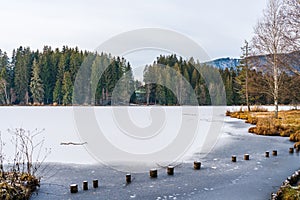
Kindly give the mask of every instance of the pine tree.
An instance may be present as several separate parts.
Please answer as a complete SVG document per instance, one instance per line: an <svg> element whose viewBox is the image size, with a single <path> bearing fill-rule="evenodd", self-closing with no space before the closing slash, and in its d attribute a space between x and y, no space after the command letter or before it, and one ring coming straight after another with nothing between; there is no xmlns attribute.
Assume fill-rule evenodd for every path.
<svg viewBox="0 0 300 200"><path fill-rule="evenodd" d="M8 86L7 79L6 69L3 67L0 72L0 102L3 104L9 104L8 90Z"/></svg>
<svg viewBox="0 0 300 200"><path fill-rule="evenodd" d="M55 85L53 93L53 101L58 104L61 104L62 102L63 97L62 86L64 75L65 66L65 61L62 55L61 57L58 64L58 71L57 73Z"/></svg>
<svg viewBox="0 0 300 200"><path fill-rule="evenodd" d="M241 57L242 58L241 63L241 64L238 68L240 69L239 74L235 79L236 84L237 82L238 88L238 93L245 99L248 110L249 111L250 111L249 92L250 88L249 77L249 70L250 66L249 55L251 49L247 41L245 41L245 45L241 48L243 53Z"/></svg>
<svg viewBox="0 0 300 200"><path fill-rule="evenodd" d="M14 90L16 94L16 99L17 103L27 103L28 99L28 97L27 99L29 87L30 79L30 73L32 64L33 56L32 58L32 53L29 48L25 48L21 47L16 50L15 58L14 56L13 60L14 62L12 63L14 71Z"/></svg>
<svg viewBox="0 0 300 200"><path fill-rule="evenodd" d="M10 69L9 68L9 59L5 51L4 53L3 53L0 48L0 102L2 102L4 104L8 104L10 103L9 98L9 90L10 84L9 75L8 73Z"/></svg>
<svg viewBox="0 0 300 200"><path fill-rule="evenodd" d="M42 81L40 77L40 67L37 62L36 59L34 59L32 68L33 68L31 80L30 85L30 89L32 96L31 94L34 103L38 103L39 104L43 102L44 96L44 92L43 85Z"/></svg>
<svg viewBox="0 0 300 200"><path fill-rule="evenodd" d="M64 75L62 85L63 101L62 100L63 105L70 105L72 102L73 87L70 74L69 72L65 72Z"/></svg>

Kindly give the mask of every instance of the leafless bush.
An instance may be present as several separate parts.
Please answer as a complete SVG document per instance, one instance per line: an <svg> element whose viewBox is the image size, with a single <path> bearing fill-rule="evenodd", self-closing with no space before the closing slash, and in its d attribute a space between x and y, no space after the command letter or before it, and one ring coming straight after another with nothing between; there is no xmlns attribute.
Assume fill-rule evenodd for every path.
<svg viewBox="0 0 300 200"><path fill-rule="evenodd" d="M31 194L40 184L40 177L36 177L36 173L44 162L51 150L43 147L45 139L44 138L40 139L41 133L45 130L40 130L36 129L32 131L28 131L22 128L17 128L15 129L9 129L8 131L11 135L11 141L13 145L14 151L13 155L12 160L7 158L4 153L4 149L5 143L2 139L0 131L0 174L1 172L0 181L0 199L7 199L26 200L30 198Z"/></svg>
<svg viewBox="0 0 300 200"><path fill-rule="evenodd" d="M36 129L32 131L26 130L22 128L16 128L14 129L9 129L8 131L12 136L12 142L15 147L15 151L12 169L21 172L25 172L29 174L34 176L51 151L51 149L44 148L44 144L45 138L40 139L41 133L45 130L40 130Z"/></svg>

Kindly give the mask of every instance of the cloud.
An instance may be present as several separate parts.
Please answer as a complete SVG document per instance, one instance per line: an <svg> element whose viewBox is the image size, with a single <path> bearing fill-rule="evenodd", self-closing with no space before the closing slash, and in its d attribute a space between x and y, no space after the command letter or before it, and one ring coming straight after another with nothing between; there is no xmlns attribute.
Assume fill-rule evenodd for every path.
<svg viewBox="0 0 300 200"><path fill-rule="evenodd" d="M208 1L200 0L174 1L168 0L164 1L154 0L150 1L142 0L132 0L128 1L116 0L91 0L83 1L77 0L73 1L69 0L38 1L34 0L24 1L11 0L1 2L0 13L0 18L3 19L1 24L0 43L0 48L9 52L21 45L28 46L41 49L45 45L50 45L54 47L60 47L63 45L75 46L76 45L83 49L93 50L101 43L113 36L123 32L138 28L153 27L165 28L180 32L186 35L200 44L208 53L212 58L226 56L237 57L240 53L240 47L243 43L243 39L250 39L252 30L264 7L266 1L256 0L250 1L228 0L229 1L215 0Z"/></svg>

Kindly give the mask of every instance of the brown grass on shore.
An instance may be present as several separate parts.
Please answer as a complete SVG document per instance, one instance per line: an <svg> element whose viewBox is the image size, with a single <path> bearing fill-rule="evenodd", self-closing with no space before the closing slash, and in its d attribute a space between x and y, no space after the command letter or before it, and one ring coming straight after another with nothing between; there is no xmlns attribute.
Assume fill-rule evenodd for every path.
<svg viewBox="0 0 300 200"><path fill-rule="evenodd" d="M40 181L34 176L27 173L13 172L3 172L1 173L0 182L0 199L7 200L12 200L10 199L19 200L26 200L30 199L32 192L36 190L36 189L39 185Z"/></svg>
<svg viewBox="0 0 300 200"><path fill-rule="evenodd" d="M257 109L250 112L246 111L239 111L233 112L227 111L226 115L231 117L245 120L245 122L255 125L254 127L250 127L248 131L252 133L260 135L275 136L290 137L290 141L297 142L295 145L300 147L300 110L279 111L279 115L278 119L274 118L274 112L268 112L264 110Z"/></svg>
<svg viewBox="0 0 300 200"><path fill-rule="evenodd" d="M299 200L300 198L300 187L298 186L293 187L291 186L285 186L287 187L282 187L277 194L278 195L277 198L279 200Z"/></svg>

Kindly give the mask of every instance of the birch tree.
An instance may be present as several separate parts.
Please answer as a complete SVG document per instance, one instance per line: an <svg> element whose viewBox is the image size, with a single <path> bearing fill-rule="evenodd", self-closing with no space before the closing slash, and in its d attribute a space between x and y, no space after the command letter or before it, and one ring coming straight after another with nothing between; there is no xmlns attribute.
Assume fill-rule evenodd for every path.
<svg viewBox="0 0 300 200"><path fill-rule="evenodd" d="M278 107L279 87L282 85L280 76L282 70L281 68L282 64L280 59L281 55L285 54L290 53L290 47L286 40L287 22L282 15L282 11L281 11L283 4L281 0L270 0L265 11L264 9L263 17L256 25L254 28L254 36L252 40L253 48L257 54L264 56L259 65L265 73L269 75L269 77L267 81L270 89L264 92L272 95L274 103L275 109L275 118L278 118Z"/></svg>

